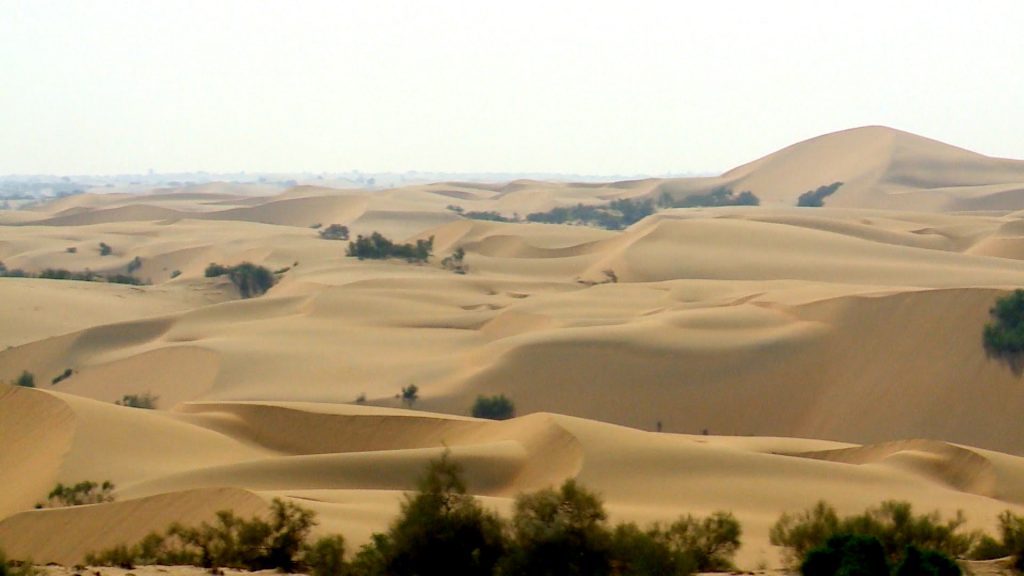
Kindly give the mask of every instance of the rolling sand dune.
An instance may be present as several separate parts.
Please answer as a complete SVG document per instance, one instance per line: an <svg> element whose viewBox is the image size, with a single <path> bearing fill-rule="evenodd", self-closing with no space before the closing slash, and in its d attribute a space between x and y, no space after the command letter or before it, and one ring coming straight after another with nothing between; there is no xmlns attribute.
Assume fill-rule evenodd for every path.
<svg viewBox="0 0 1024 576"><path fill-rule="evenodd" d="M12 556L74 564L92 549L131 541L174 520L196 522L224 508L251 515L278 496L316 509L323 530L344 532L351 550L388 525L425 463L449 448L482 502L508 515L515 496L575 477L603 494L613 519L646 522L728 508L744 523L740 568L780 562L766 535L778 515L826 499L848 514L887 499L907 499L921 509L965 510L972 527L991 529L1000 510L1024 508L1024 386L1010 365L985 354L980 336L996 298L1024 284L1024 162L989 158L891 129L870 126L805 141L713 178L585 184L536 182L427 184L379 191L300 186L287 190L216 185L134 194L86 194L0 215L0 259L7 269L37 273L48 268L138 275L142 286L0 277L0 382L32 372L39 390L0 385L0 545ZM452 208L523 215L556 206L704 192L720 184L755 191L764 206L662 210L620 232L580 226L469 220ZM434 238L434 256L427 264L347 258L346 243L321 239L312 225L346 224L354 235L381 232L399 243ZM113 480L118 502L65 509L33 510L56 483ZM275 270L276 285L264 296L243 300L227 277L205 278L207 264L245 261ZM503 393L515 402L520 417L499 423L467 417L476 397ZM839 179L845 183L823 209L795 208L798 194ZM115 406L125 394L157 395L157 411ZM396 395L412 383L420 390L411 410ZM466 252L460 271L440 263L460 247Z"/></svg>

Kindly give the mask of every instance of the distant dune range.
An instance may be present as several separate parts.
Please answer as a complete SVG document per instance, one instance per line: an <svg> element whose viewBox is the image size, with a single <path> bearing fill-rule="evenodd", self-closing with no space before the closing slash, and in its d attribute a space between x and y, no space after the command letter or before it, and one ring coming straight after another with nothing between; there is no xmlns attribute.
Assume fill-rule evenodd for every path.
<svg viewBox="0 0 1024 576"><path fill-rule="evenodd" d="M135 539L174 520L199 521L228 506L248 515L277 495L292 498L319 511L323 530L341 530L354 548L387 525L424 464L448 446L466 468L472 491L506 514L515 495L576 477L603 495L615 520L669 520L681 513L733 509L745 526L739 566L778 565L766 531L779 514L825 498L849 513L892 497L951 512L962 507L975 527L990 528L1002 509L1024 510L1024 382L1004 363L985 355L980 335L995 297L1024 284L1024 161L992 159L896 130L872 126L810 139L716 177L593 184L517 181L505 184L442 183L379 191L299 186L278 195L247 195L244 186L216 185L140 194L87 194L0 215L0 259L8 269L122 272L138 256L146 286L0 277L0 381L12 381L25 369L35 374L37 390L0 386L0 545L12 556L75 564L90 550ZM467 220L448 207L524 215L558 206L706 192L720 185L755 192L762 206L662 210L620 232L579 226ZM335 223L405 241L434 237L434 258L427 265L347 259L344 242L322 240L314 227ZM207 263L254 262L279 271L279 283L263 297L241 301L228 279L203 277ZM118 503L34 512L54 483L114 480ZM502 393L515 400L520 417L504 423L467 417L476 396ZM795 208L798 195L834 181L845 182L822 208ZM156 412L114 406L122 395L148 392L160 397ZM447 271L439 262L459 246L466 251L467 275ZM421 391L413 410L403 409L395 395L411 383Z"/></svg>

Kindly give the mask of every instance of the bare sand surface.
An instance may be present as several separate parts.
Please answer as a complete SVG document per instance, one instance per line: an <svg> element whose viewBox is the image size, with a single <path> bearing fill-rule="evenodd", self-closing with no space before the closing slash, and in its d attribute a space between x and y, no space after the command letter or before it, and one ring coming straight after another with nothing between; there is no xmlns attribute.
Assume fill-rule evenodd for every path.
<svg viewBox="0 0 1024 576"><path fill-rule="evenodd" d="M522 181L498 184L441 183L378 191L301 186L284 192L224 185L136 194L86 194L0 215L0 259L8 269L124 272L133 261L146 286L0 277L0 382L13 381L24 369L35 374L37 389L0 388L0 544L11 557L74 565L90 550L132 541L173 521L198 522L227 507L244 514L259 512L274 496L292 499L318 511L322 530L342 532L353 549L387 526L424 464L448 447L484 503L508 515L515 495L576 478L602 495L614 521L668 521L682 514L732 510L744 525L739 567L780 566L766 533L778 516L826 499L848 514L888 499L909 500L920 510L965 511L971 528L992 529L1001 510L1024 512L1024 386L1009 365L985 354L980 335L995 298L1024 284L1024 161L993 159L898 131L870 126L803 142L714 178L581 184ZM620 232L581 226L468 220L449 207L523 215L557 206L704 192L721 184L755 191L763 206L662 210ZM435 256L428 264L348 259L343 242L320 239L317 230L332 223L347 225L354 235L378 231L400 242L433 237ZM279 281L265 296L242 300L228 279L203 276L208 263L237 264L247 260L275 270ZM55 483L113 480L116 503L34 511ZM502 423L469 418L470 406L480 394L505 394L515 402L520 417ZM823 208L794 208L797 195L835 180L845 183ZM124 394L158 395L157 411L114 406ZM457 248L465 249L468 274L454 274L439 263ZM395 395L411 383L420 391L410 410Z"/></svg>

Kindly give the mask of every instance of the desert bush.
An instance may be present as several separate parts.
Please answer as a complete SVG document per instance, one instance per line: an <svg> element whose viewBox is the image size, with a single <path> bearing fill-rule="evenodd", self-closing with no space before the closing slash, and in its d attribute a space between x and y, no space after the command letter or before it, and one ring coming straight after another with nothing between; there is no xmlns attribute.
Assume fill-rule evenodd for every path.
<svg viewBox="0 0 1024 576"><path fill-rule="evenodd" d="M170 278L172 279L176 278L182 274L181 270L173 270L170 274Z"/></svg>
<svg viewBox="0 0 1024 576"><path fill-rule="evenodd" d="M472 416L478 418L483 418L495 420L505 420L515 417L515 407L513 402L502 394L488 397L484 396L478 396L472 408Z"/></svg>
<svg viewBox="0 0 1024 576"><path fill-rule="evenodd" d="M685 576L693 573L697 567L690 556L672 548L662 532L658 528L640 529L634 523L616 525L611 537L611 559L612 573L618 576Z"/></svg>
<svg viewBox="0 0 1024 576"><path fill-rule="evenodd" d="M326 228L319 231L319 235L322 239L335 240L349 240L349 230L347 226L336 224L331 224Z"/></svg>
<svg viewBox="0 0 1024 576"><path fill-rule="evenodd" d="M1001 551L1006 552L1002 555L1009 555L1013 557L1013 568L1019 572L1024 572L1024 517L1015 514L1007 510L1002 513L998 518L1000 539Z"/></svg>
<svg viewBox="0 0 1024 576"><path fill-rule="evenodd" d="M386 259L393 258L404 259L410 262L425 262L429 260L433 247L433 236L426 240L419 239L413 244L408 243L397 244L377 232L373 232L369 237L359 235L356 240L349 243L346 255L350 257L355 257L361 259Z"/></svg>
<svg viewBox="0 0 1024 576"><path fill-rule="evenodd" d="M99 242L99 252L101 256L107 256L112 254L112 247L104 242Z"/></svg>
<svg viewBox="0 0 1024 576"><path fill-rule="evenodd" d="M73 370L71 368L67 368L59 375L55 377L51 380L51 385L55 385L66 379L70 378L73 374Z"/></svg>
<svg viewBox="0 0 1024 576"><path fill-rule="evenodd" d="M692 194L679 201L673 201L671 206L680 208L699 207L744 206L758 206L760 202L759 198L750 191L736 193L728 187L718 187L705 194ZM664 194L659 200L665 201Z"/></svg>
<svg viewBox="0 0 1024 576"><path fill-rule="evenodd" d="M230 268L219 264L214 263L210 263L205 270L204 275L208 278L217 277L225 275L230 271Z"/></svg>
<svg viewBox="0 0 1024 576"><path fill-rule="evenodd" d="M227 275L238 290L242 298L256 297L265 293L275 284L276 280L273 272L267 268L248 262L229 267L214 263L210 263L204 273L207 278L216 277Z"/></svg>
<svg viewBox="0 0 1024 576"><path fill-rule="evenodd" d="M72 246L73 247L67 247L65 252L73 254L77 253L77 248Z"/></svg>
<svg viewBox="0 0 1024 576"><path fill-rule="evenodd" d="M959 576L963 573L959 565L947 555L931 550L923 550L915 546L908 546L904 554L903 560L895 567L894 576Z"/></svg>
<svg viewBox="0 0 1024 576"><path fill-rule="evenodd" d="M833 184L821 186L814 190L803 193L798 198L797 206L802 207L820 207L824 206L824 199L829 196L835 193L843 183L841 182L834 182Z"/></svg>
<svg viewBox="0 0 1024 576"><path fill-rule="evenodd" d="M443 268L450 270L458 274L466 274L468 271L468 266L464 263L465 251L463 247L457 247L451 255L442 259L441 264Z"/></svg>
<svg viewBox="0 0 1024 576"><path fill-rule="evenodd" d="M123 395L122 399L114 402L118 405L127 407L145 409L155 409L159 398L159 396L154 395L149 392L138 394L129 394Z"/></svg>
<svg viewBox="0 0 1024 576"><path fill-rule="evenodd" d="M48 496L48 505L62 507L111 502L115 499L112 493L115 487L111 481L105 481L100 484L92 481L83 481L73 485L65 485L58 483L51 491Z"/></svg>
<svg viewBox="0 0 1024 576"><path fill-rule="evenodd" d="M495 514L485 510L467 490L458 465L451 461L449 453L445 452L440 459L430 462L424 475L419 481L417 494L407 496L398 519L394 522L385 536L374 541L375 551L362 551L364 562L381 564L389 576L459 574L468 576L493 574L496 565L504 552L504 540L501 522Z"/></svg>
<svg viewBox="0 0 1024 576"><path fill-rule="evenodd" d="M463 216L470 219L486 221L505 222L511 222L514 220L495 211L473 211L465 212L459 211Z"/></svg>
<svg viewBox="0 0 1024 576"><path fill-rule="evenodd" d="M130 261L126 267L127 274L131 274L141 268L143 264L141 259L138 255Z"/></svg>
<svg viewBox="0 0 1024 576"><path fill-rule="evenodd" d="M30 388L35 388L35 380L34 375L26 370L23 370L21 374L12 382L12 386L13 385Z"/></svg>
<svg viewBox="0 0 1024 576"><path fill-rule="evenodd" d="M69 280L72 279L72 274L69 270L63 269L46 268L41 271L38 276L39 278L44 279Z"/></svg>
<svg viewBox="0 0 1024 576"><path fill-rule="evenodd" d="M983 343L986 350L990 355L1011 357L1020 355L1024 350L1024 290L1018 289L1013 292L997 299L993 307L989 311L992 320L985 325L983 332Z"/></svg>
<svg viewBox="0 0 1024 576"><path fill-rule="evenodd" d="M341 576L347 573L347 566L344 560L345 547L344 538L340 535L323 536L307 547L304 554L303 561L312 576Z"/></svg>
<svg viewBox="0 0 1024 576"><path fill-rule="evenodd" d="M414 384L409 384L411 385L402 388L399 396L403 404L407 407L411 409L416 400L418 400L418 387Z"/></svg>
<svg viewBox="0 0 1024 576"><path fill-rule="evenodd" d="M611 537L603 504L598 496L582 487L574 479L568 479L557 490L547 489L517 497L512 525L512 541L501 572L510 576L551 575L600 576L610 574L612 557Z"/></svg>
<svg viewBox="0 0 1024 576"><path fill-rule="evenodd" d="M877 537L864 535L839 534L829 537L825 544L809 551L800 566L801 576L883 576L889 574L890 570L883 547Z"/></svg>
<svg viewBox="0 0 1024 576"><path fill-rule="evenodd" d="M633 224L654 213L655 209L654 202L649 199L645 200L619 199L604 205L587 205L579 204L569 207L557 207L545 212L532 213L527 215L526 220L531 222L550 223L571 223L596 226L608 229L617 230Z"/></svg>
<svg viewBox="0 0 1024 576"><path fill-rule="evenodd" d="M812 549L824 547L832 536L841 535L871 536L877 538L882 546L889 561L895 566L900 561L908 546L915 546L924 550L933 550L954 558L964 556L971 548L977 538L977 533L962 533L960 529L965 521L962 513L958 513L954 518L943 520L937 511L916 516L908 502L887 501L875 508L869 508L863 514L839 518L834 509L824 502L820 502L810 509L795 515L783 514L769 532L771 544L785 547L788 559L795 565L801 563Z"/></svg>
<svg viewBox="0 0 1024 576"><path fill-rule="evenodd" d="M144 281L130 274L122 274L118 273L116 274L109 274L105 276L107 282L130 285L143 285Z"/></svg>
<svg viewBox="0 0 1024 576"><path fill-rule="evenodd" d="M697 570L705 572L721 572L735 569L732 559L740 546L740 539L742 532L740 524L731 513L719 511L705 518L696 518L692 516L683 517L671 524L665 534L672 549L691 558Z"/></svg>

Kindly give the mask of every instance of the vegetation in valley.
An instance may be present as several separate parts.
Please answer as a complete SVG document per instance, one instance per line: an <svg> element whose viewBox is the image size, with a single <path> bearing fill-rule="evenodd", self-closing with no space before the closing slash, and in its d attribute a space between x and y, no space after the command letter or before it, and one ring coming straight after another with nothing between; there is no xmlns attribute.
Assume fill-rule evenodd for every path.
<svg viewBox="0 0 1024 576"><path fill-rule="evenodd" d="M655 206L652 200L617 199L602 205L589 205L579 204L567 207L557 207L545 212L539 212L528 214L525 220L532 222L561 224L562 223L595 226L612 230L620 230L639 221L655 212Z"/></svg>
<svg viewBox="0 0 1024 576"><path fill-rule="evenodd" d="M72 271L60 268L46 268L37 273L33 273L20 269L7 269L0 266L0 277L35 278L43 279L117 283L135 285L144 285L149 283L130 274L116 273L100 274L87 269L83 271Z"/></svg>
<svg viewBox="0 0 1024 576"><path fill-rule="evenodd" d="M332 224L327 227L319 231L320 238L330 240L340 240L345 241L349 239L350 232L347 226L336 224Z"/></svg>
<svg viewBox="0 0 1024 576"><path fill-rule="evenodd" d="M82 481L72 485L57 484L48 495L46 506L51 507L63 507L110 502L114 501L113 492L115 485L109 481L99 483L91 481ZM42 504L36 507L43 507Z"/></svg>
<svg viewBox="0 0 1024 576"><path fill-rule="evenodd" d="M797 204L798 207L823 207L825 198L834 194L843 183L841 182L835 182L831 184L821 186L814 190L808 191L799 196Z"/></svg>
<svg viewBox="0 0 1024 576"><path fill-rule="evenodd" d="M458 247L453 251L451 255L444 258L441 262L442 267L457 274L465 274L469 272L469 267L464 261L466 253L464 248Z"/></svg>
<svg viewBox="0 0 1024 576"><path fill-rule="evenodd" d="M760 199L750 191L735 192L730 188L724 186L715 188L704 194L692 194L677 200L667 192L663 192L659 197L658 206L664 208L682 208L736 206L756 206L760 205Z"/></svg>
<svg viewBox="0 0 1024 576"><path fill-rule="evenodd" d="M403 259L411 263L416 262L427 262L432 254L434 237L425 240L421 239L413 243L395 243L378 232L374 232L369 236L358 235L356 240L349 243L346 255L360 259Z"/></svg>
<svg viewBox="0 0 1024 576"><path fill-rule="evenodd" d="M21 374L17 378L11 382L12 385L24 387L29 388L35 388L35 379L34 374L24 369Z"/></svg>
<svg viewBox="0 0 1024 576"><path fill-rule="evenodd" d="M229 267L214 263L209 264L205 271L205 276L209 278L227 275L232 283L236 286L242 298L249 298L259 296L267 292L276 282L275 274L268 268L248 262Z"/></svg>
<svg viewBox="0 0 1024 576"><path fill-rule="evenodd" d="M123 395L122 399L114 402L118 405L128 407L144 409L155 409L159 398L159 396L154 395L149 392L138 394L129 394Z"/></svg>
<svg viewBox="0 0 1024 576"><path fill-rule="evenodd" d="M1018 289L1007 295L998 298L993 306L989 311L991 319L985 326L983 330L983 344L986 351L989 355L1011 361L1015 360L1019 361L1024 354L1024 290Z"/></svg>

